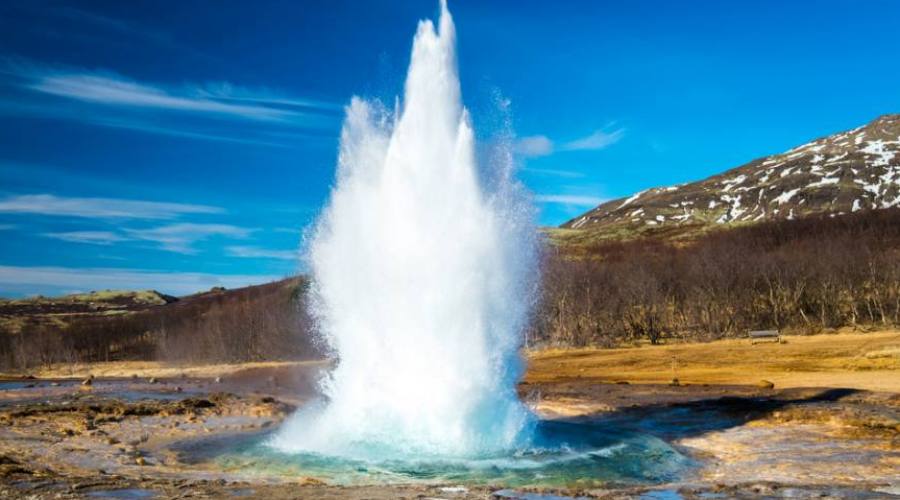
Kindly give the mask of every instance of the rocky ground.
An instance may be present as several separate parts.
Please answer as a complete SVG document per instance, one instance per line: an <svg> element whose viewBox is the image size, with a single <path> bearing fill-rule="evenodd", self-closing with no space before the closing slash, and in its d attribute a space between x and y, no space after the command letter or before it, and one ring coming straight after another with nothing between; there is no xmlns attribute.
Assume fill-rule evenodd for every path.
<svg viewBox="0 0 900 500"><path fill-rule="evenodd" d="M524 493L609 498L709 498L814 496L884 498L900 493L900 395L845 389L772 389L748 386L683 386L587 382L579 381L522 386L523 397L547 418L600 419L611 425L639 429L657 435L697 459L701 466L677 483L656 486L610 485L604 489L555 491L505 490L500 487L457 485L355 486L328 485L312 477L259 477L188 460L180 454L178 444L200 437L244 435L261 432L276 425L303 400L280 397L293 390L266 376L257 387L248 387L246 380L216 381L197 379L141 380L93 380L90 386L42 380L18 381L35 387L6 390L0 414L0 492L1 498L221 498L225 497L276 498L528 498ZM9 397L19 391L22 398Z"/></svg>
<svg viewBox="0 0 900 500"><path fill-rule="evenodd" d="M555 498L562 497L667 499L678 498L900 498L900 392L878 389L891 381L867 388L790 387L756 382L711 384L693 378L706 370L683 365L679 384L642 381L640 365L629 375L621 367L634 361L631 353L605 368L616 376L608 380L594 376L581 351L564 364L558 353L550 357L558 376L545 376L550 365L532 367L520 389L521 397L542 417L594 423L649 434L666 441L697 464L671 484L614 484L558 490L506 489L501 485L424 484L352 486L328 484L316 478L273 473L265 475L200 459L188 452L195 444L213 440L236 440L269 432L314 394L312 381L321 364L275 365L226 370L218 378L207 372L156 378L149 376L89 379L8 379L0 381L0 498L448 498ZM882 377L896 377L897 372L878 365ZM784 357L797 353L783 348ZM681 350L682 360L692 359Z"/></svg>

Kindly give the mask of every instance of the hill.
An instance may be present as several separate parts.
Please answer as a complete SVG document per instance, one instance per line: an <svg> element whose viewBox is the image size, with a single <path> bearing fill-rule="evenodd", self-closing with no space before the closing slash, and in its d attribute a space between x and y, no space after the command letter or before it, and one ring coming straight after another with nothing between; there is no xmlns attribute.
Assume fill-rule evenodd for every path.
<svg viewBox="0 0 900 500"><path fill-rule="evenodd" d="M547 253L543 271L543 294L530 337L531 345L573 345L614 346L644 338L654 344L666 338L707 339L746 335L748 330L767 329L811 333L847 327L864 330L896 328L900 323L900 208L861 211L834 217L823 214L792 219L776 219L698 235L688 241L657 238L641 238L622 241L600 240L584 245L561 247L561 251Z"/></svg>
<svg viewBox="0 0 900 500"><path fill-rule="evenodd" d="M697 182L645 190L626 198L609 201L563 224L560 231L551 231L551 235L563 241L578 242L627 238L643 235L657 235L676 238L691 237L715 228L825 214L830 216L856 212L865 209L900 207L900 113L883 116L862 127L814 140L783 153L765 157Z"/></svg>
<svg viewBox="0 0 900 500"><path fill-rule="evenodd" d="M37 297L29 299L0 301L0 370L19 370L38 365L49 366L58 363L129 360L206 361L236 362L311 357L315 355L311 335L311 322L303 305L306 279L296 277L266 284L230 290L221 288L178 298L151 291L105 291L51 298Z"/></svg>
<svg viewBox="0 0 900 500"><path fill-rule="evenodd" d="M171 303L177 301L176 297L163 294L154 290L133 291L117 290L105 290L55 297L39 296L12 300L0 298L0 325L4 325L9 331L18 332L27 322L53 324L63 326L73 319L89 316L125 314Z"/></svg>

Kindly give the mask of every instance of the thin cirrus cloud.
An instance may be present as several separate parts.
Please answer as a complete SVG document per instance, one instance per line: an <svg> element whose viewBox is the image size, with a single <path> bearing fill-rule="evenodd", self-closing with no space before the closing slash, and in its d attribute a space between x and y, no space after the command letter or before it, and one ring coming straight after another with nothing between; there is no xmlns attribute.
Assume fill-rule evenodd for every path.
<svg viewBox="0 0 900 500"><path fill-rule="evenodd" d="M515 152L523 157L536 157L547 156L559 151L571 151L602 150L622 140L625 135L625 128L618 128L611 131L598 130L587 136L566 142L558 143L544 135L537 135L520 138L515 145Z"/></svg>
<svg viewBox="0 0 900 500"><path fill-rule="evenodd" d="M546 176L568 178L582 178L586 177L585 173L572 170L554 169L549 169L528 167L524 167L523 170L535 174Z"/></svg>
<svg viewBox="0 0 900 500"><path fill-rule="evenodd" d="M193 245L199 241L215 236L240 239L248 237L252 230L233 226L223 225L180 224L145 230L133 230L127 231L131 238L109 231L81 231L45 233L42 236L68 242L101 245L107 245L127 241L148 241L158 243L163 250L186 254L197 253ZM251 246L236 245L224 248L229 257L287 260L297 260L300 256L298 250L277 250Z"/></svg>
<svg viewBox="0 0 900 500"><path fill-rule="evenodd" d="M255 230L226 224L212 224L178 223L169 225L146 229L126 229L125 234L132 239L151 242L158 244L160 248L167 251L185 254L195 254L198 250L193 246L199 242L215 237L221 237L231 239L245 239Z"/></svg>
<svg viewBox="0 0 900 500"><path fill-rule="evenodd" d="M69 232L44 233L42 236L67 242L82 243L101 245L110 245L115 243L129 240L130 239L109 231L73 231Z"/></svg>
<svg viewBox="0 0 900 500"><path fill-rule="evenodd" d="M74 73L43 76L28 86L31 90L68 98L110 105L166 109L166 110L217 114L253 120L274 121L286 120L297 113L286 110L255 105L234 104L203 97L176 94L165 89L128 80L115 75L80 74Z"/></svg>
<svg viewBox="0 0 900 500"><path fill-rule="evenodd" d="M584 207L593 207L599 205L605 201L603 198L594 196L559 194L535 195L535 200L541 203L546 203Z"/></svg>
<svg viewBox="0 0 900 500"><path fill-rule="evenodd" d="M221 214L225 212L222 208L204 205L124 199L64 197L48 194L30 194L26 195L12 195L0 200L0 213L27 214L89 218L100 219L108 218L117 219L173 219L186 214Z"/></svg>
<svg viewBox="0 0 900 500"><path fill-rule="evenodd" d="M18 60L0 61L0 82L25 92L0 98L0 112L77 121L93 125L125 129L188 138L268 146L293 147L296 143L272 140L280 130L289 130L307 137L331 137L337 134L341 107L333 103L288 95L263 88L252 89L224 82L190 83L178 85L139 81L108 70L93 71L77 68L59 68ZM222 119L257 123L239 135L223 133ZM78 106L60 106L60 99ZM183 120L188 114L195 119Z"/></svg>
<svg viewBox="0 0 900 500"><path fill-rule="evenodd" d="M0 266L0 285L15 288L27 287L57 291L72 290L123 289L132 290L153 289L173 295L185 295L216 286L234 288L274 281L282 277L274 275L217 275L202 273L166 272L136 269L110 268L76 268L54 267Z"/></svg>
<svg viewBox="0 0 900 500"><path fill-rule="evenodd" d="M189 255L197 253L196 244L214 237L220 237L228 239L245 239L255 230L226 224L178 223L146 229L124 229L122 233L107 231L79 231L43 233L42 236L68 242L99 245L110 245L115 243L140 241L154 243L162 250ZM228 247L232 248L253 248L251 247ZM259 248L258 252L266 252Z"/></svg>
<svg viewBox="0 0 900 500"><path fill-rule="evenodd" d="M554 142L544 135L536 135L534 136L524 137L519 139L515 146L515 151L519 154L526 157L533 157L544 156L552 154L554 150Z"/></svg>
<svg viewBox="0 0 900 500"><path fill-rule="evenodd" d="M207 141L281 148L290 147L288 143L262 138L255 138L240 137L176 128L169 126L155 125L143 120L123 119L98 116L85 120L94 125L137 131L161 135ZM310 134L301 134L306 138Z"/></svg>
<svg viewBox="0 0 900 500"><path fill-rule="evenodd" d="M13 195L0 200L0 213L36 215L92 219L97 220L172 220L188 215L223 214L225 210L213 206L126 199L62 197L49 194L32 195ZM147 228L123 228L117 231L90 230L44 233L40 236L68 242L99 245L110 245L115 243L140 241L154 243L162 250L185 254L197 254L196 244L214 237L229 239L245 239L256 230L227 224L183 222L176 222L170 224Z"/></svg>
<svg viewBox="0 0 900 500"><path fill-rule="evenodd" d="M295 250L275 250L249 246L228 246L225 250L229 256L243 258L261 258L287 260L295 260L299 258L299 252Z"/></svg>
<svg viewBox="0 0 900 500"><path fill-rule="evenodd" d="M213 82L200 86L193 86L190 92L197 97L219 100L230 102L240 102L260 104L271 106L282 106L300 110L315 111L328 114L341 113L344 108L340 105L319 100L284 96L268 90L253 90L237 86L227 82Z"/></svg>
<svg viewBox="0 0 900 500"><path fill-rule="evenodd" d="M583 138L564 143L560 149L569 151L586 150L601 150L618 142L625 136L625 130L621 128L608 132L599 130Z"/></svg>

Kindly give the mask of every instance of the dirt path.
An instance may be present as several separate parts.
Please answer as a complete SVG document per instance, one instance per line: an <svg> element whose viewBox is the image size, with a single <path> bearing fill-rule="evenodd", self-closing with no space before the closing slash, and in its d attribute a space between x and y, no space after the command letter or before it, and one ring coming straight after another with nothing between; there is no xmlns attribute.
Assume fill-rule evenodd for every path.
<svg viewBox="0 0 900 500"><path fill-rule="evenodd" d="M871 333L847 333L784 337L786 343L759 343L752 346L748 340L726 340L704 343L627 348L539 351L528 354L529 365L525 380L529 383L558 382L580 379L614 382L625 381L632 383L668 383L675 377L683 384L739 385L756 385L762 380L772 381L779 388L802 387L840 387L900 393L900 331L886 331Z"/></svg>

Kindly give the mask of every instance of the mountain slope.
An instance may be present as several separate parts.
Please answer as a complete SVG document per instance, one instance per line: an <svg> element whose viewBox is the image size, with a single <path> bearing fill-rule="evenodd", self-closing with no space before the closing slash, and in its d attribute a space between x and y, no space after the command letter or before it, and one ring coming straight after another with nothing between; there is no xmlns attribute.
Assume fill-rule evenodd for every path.
<svg viewBox="0 0 900 500"><path fill-rule="evenodd" d="M295 277L265 284L227 290L218 286L208 291L176 298L153 291L105 291L51 298L43 297L15 300L0 300L0 372L43 364L121 360L157 360L203 362L235 362L266 359L305 359L321 355L314 343L312 321L304 306L307 278Z"/></svg>
<svg viewBox="0 0 900 500"><path fill-rule="evenodd" d="M809 142L783 153L762 158L712 177L696 182L641 191L630 197L607 202L582 215L563 224L562 228L588 230L601 238L650 233L688 234L720 226L776 219L789 219L814 214L843 214L865 209L876 209L900 206L900 115L884 115L864 126Z"/></svg>

